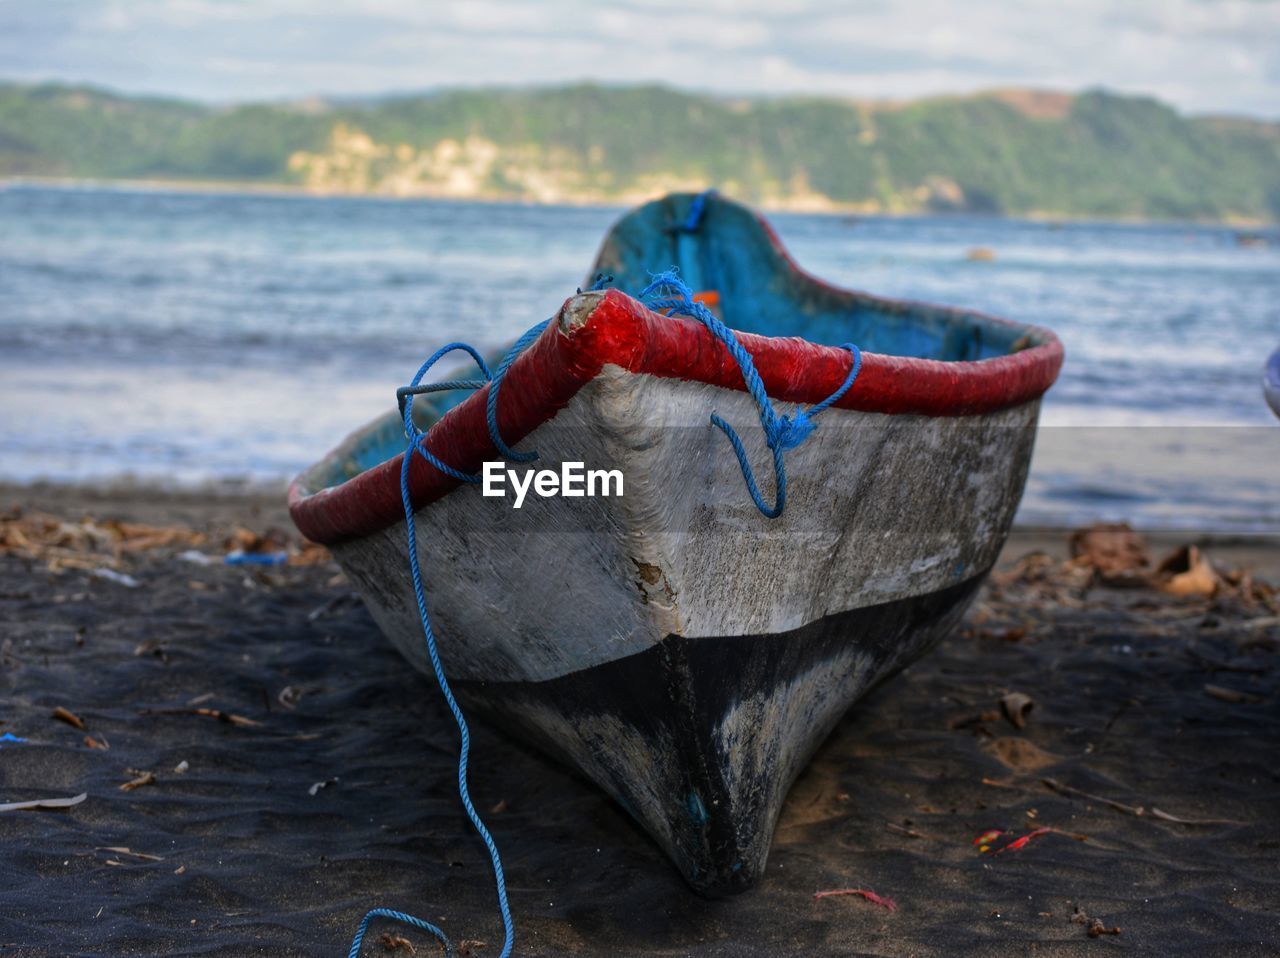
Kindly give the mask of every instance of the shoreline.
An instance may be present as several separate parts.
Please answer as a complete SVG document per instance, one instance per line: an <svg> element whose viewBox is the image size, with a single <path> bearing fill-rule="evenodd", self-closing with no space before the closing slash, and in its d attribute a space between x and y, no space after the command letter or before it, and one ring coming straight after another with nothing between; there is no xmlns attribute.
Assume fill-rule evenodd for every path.
<svg viewBox="0 0 1280 958"><path fill-rule="evenodd" d="M42 482L23 484L0 481L0 511L16 508L66 515L69 510L100 520L113 520L161 525L180 524L198 527L213 523L252 522L283 530L290 536L297 537L286 503L287 485L215 484L194 488L166 488L143 482L118 482L95 486ZM1247 567L1263 578L1280 583L1280 534L1269 532L1249 533L1208 531L1192 528L1137 529L1157 559L1189 544L1230 565ZM1077 525L1014 525L997 565L1003 565L1028 552L1041 552L1060 562L1070 557L1068 541Z"/></svg>
<svg viewBox="0 0 1280 958"><path fill-rule="evenodd" d="M64 512L70 504L96 519L112 519L157 525L188 522L195 517L207 522L210 516L227 521L248 515L296 535L285 498L289 483L213 483L187 489L126 480L98 485L42 482L16 483L0 481L0 511L16 507L39 512ZM1184 546L1195 546L1233 565L1250 566L1264 577L1280 581L1280 533L1213 532L1194 528L1136 529L1160 556ZM1043 552L1061 561L1068 557L1068 537L1079 526L1040 524L1013 526L1000 565L1025 552Z"/></svg>
<svg viewBox="0 0 1280 958"><path fill-rule="evenodd" d="M479 194L472 196L398 195L365 191L317 190L300 185L281 182L131 178L96 178L17 175L0 177L0 191L11 188L32 187L48 189L152 193L200 196L211 195L321 200L352 199L390 202L504 205L528 207L623 211L646 200L624 197L612 200L567 197L552 203L533 199ZM1265 230L1280 228L1280 221L1246 218L1190 220L1131 217L1101 218L1087 215L1047 212L1005 214L997 213L913 211L909 212L869 211L864 204L829 202L818 205L808 202L786 203L750 203L752 207L769 214L809 215L846 219L916 220L946 218L1008 222L1050 226L1118 226L1215 227L1227 230ZM656 193L647 199L655 199L664 194Z"/></svg>

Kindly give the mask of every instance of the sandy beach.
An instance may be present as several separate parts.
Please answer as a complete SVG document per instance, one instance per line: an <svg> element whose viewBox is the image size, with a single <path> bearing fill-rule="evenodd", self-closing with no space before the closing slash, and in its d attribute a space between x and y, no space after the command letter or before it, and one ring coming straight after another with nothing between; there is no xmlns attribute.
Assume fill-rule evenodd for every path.
<svg viewBox="0 0 1280 958"><path fill-rule="evenodd" d="M504 854L521 955L1092 955L1117 950L1138 955L1255 956L1280 954L1280 599L1261 580L1280 581L1280 545L1263 537L1197 541L1217 569L1212 594L1105 585L1097 571L1070 562L1065 532L1017 532L963 627L931 654L850 711L789 796L763 884L730 902L701 901L625 814L590 785L482 725L475 729L471 788ZM279 497L0 486L0 738L0 803L87 796L72 808L0 812L0 953L7 955L344 955L358 920L370 906L398 908L437 922L471 955L496 955L502 942L486 855L460 810L454 786L456 733L433 684L404 666L325 554L297 542ZM376 926L364 954L438 954L436 943L397 926ZM277 568L226 566L221 557L234 546L290 550L296 560ZM1167 534L1147 539L1154 560L1196 537ZM869 889L896 907L853 894L815 898L817 891Z"/></svg>

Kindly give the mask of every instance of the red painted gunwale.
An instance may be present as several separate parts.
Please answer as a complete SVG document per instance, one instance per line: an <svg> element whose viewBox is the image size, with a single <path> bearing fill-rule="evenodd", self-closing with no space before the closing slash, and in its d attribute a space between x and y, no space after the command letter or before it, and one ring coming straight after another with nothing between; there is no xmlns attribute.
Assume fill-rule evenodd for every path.
<svg viewBox="0 0 1280 958"><path fill-rule="evenodd" d="M502 437L512 446L552 417L608 364L633 373L688 380L745 392L740 371L721 343L698 321L656 314L619 290L608 290L582 324L566 330L556 321L511 365L500 392L497 418ZM1048 329L1018 325L1033 345L1014 354L972 362L948 362L865 353L857 382L835 407L876 413L956 416L980 414L1016 406L1040 397L1055 380L1064 357L1061 342ZM401 454L335 487L310 490L308 477L322 475L340 454L337 450L297 478L289 489L289 509L297 528L311 540L329 545L369 535L404 520L400 491ZM817 403L833 393L847 376L853 358L845 349L818 345L799 338L775 338L739 333L772 399L788 402ZM477 472L484 461L501 459L489 439L485 415L487 386L454 407L425 433L424 446L440 459L463 471ZM439 499L461 484L415 456L410 468L410 493L415 509Z"/></svg>

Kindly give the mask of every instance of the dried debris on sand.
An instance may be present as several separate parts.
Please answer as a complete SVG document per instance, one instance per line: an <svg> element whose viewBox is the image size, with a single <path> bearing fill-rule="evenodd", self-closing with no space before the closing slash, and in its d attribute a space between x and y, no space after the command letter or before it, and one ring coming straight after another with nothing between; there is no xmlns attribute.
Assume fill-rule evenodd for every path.
<svg viewBox="0 0 1280 958"><path fill-rule="evenodd" d="M94 572L119 582L129 578L117 575L137 556L156 553L188 557L202 556L214 562L229 554L261 555L284 552L290 565L314 565L330 561L328 549L274 526L259 532L238 526L207 533L179 525L157 526L143 523L85 517L72 521L47 513L15 507L0 516L0 555L11 555L43 563L50 572L78 569Z"/></svg>
<svg viewBox="0 0 1280 958"><path fill-rule="evenodd" d="M978 604L978 615L969 618L987 627L985 636L1015 642L1028 638L1029 612L1049 606L1079 609L1090 603L1101 603L1111 609L1126 606L1160 620L1201 611L1209 617L1217 612L1245 620L1245 629L1265 629L1280 625L1280 589L1255 577L1250 570L1217 563L1197 545L1183 545L1154 562L1145 537L1123 524L1102 524L1078 531L1070 535L1070 558L1061 561L1041 551L1022 555L1012 566L992 573L985 599ZM995 616L995 605L1008 605L1010 616ZM1007 627L997 632L995 624L1003 618Z"/></svg>
<svg viewBox="0 0 1280 958"><path fill-rule="evenodd" d="M1094 584L1116 588L1139 588L1154 589L1169 595L1196 598L1230 598L1250 606L1277 610L1277 590L1265 582L1256 582L1248 570L1217 566L1196 545L1188 544L1175 549L1157 562L1153 562L1146 539L1126 524L1099 524L1073 533L1070 538L1071 559L1055 570L1039 565L1037 578L1065 579L1078 588ZM1024 578L1029 567L1025 566L1001 577L1004 583Z"/></svg>

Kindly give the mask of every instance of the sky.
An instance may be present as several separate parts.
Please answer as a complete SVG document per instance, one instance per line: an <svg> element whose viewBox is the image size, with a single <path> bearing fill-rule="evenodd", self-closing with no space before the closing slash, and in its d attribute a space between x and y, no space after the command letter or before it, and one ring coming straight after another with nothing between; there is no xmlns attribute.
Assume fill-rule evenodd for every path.
<svg viewBox="0 0 1280 958"><path fill-rule="evenodd" d="M1280 0L707 0L471 0L446 4L415 0L0 0L0 76L8 79L82 81L130 92L167 94L216 102L406 92L461 86L547 84L585 80L615 83L661 82L681 88L730 94L824 94L862 98L900 99L1014 86L1074 91L1094 87L1155 96L1188 112L1240 113L1280 118Z"/></svg>

